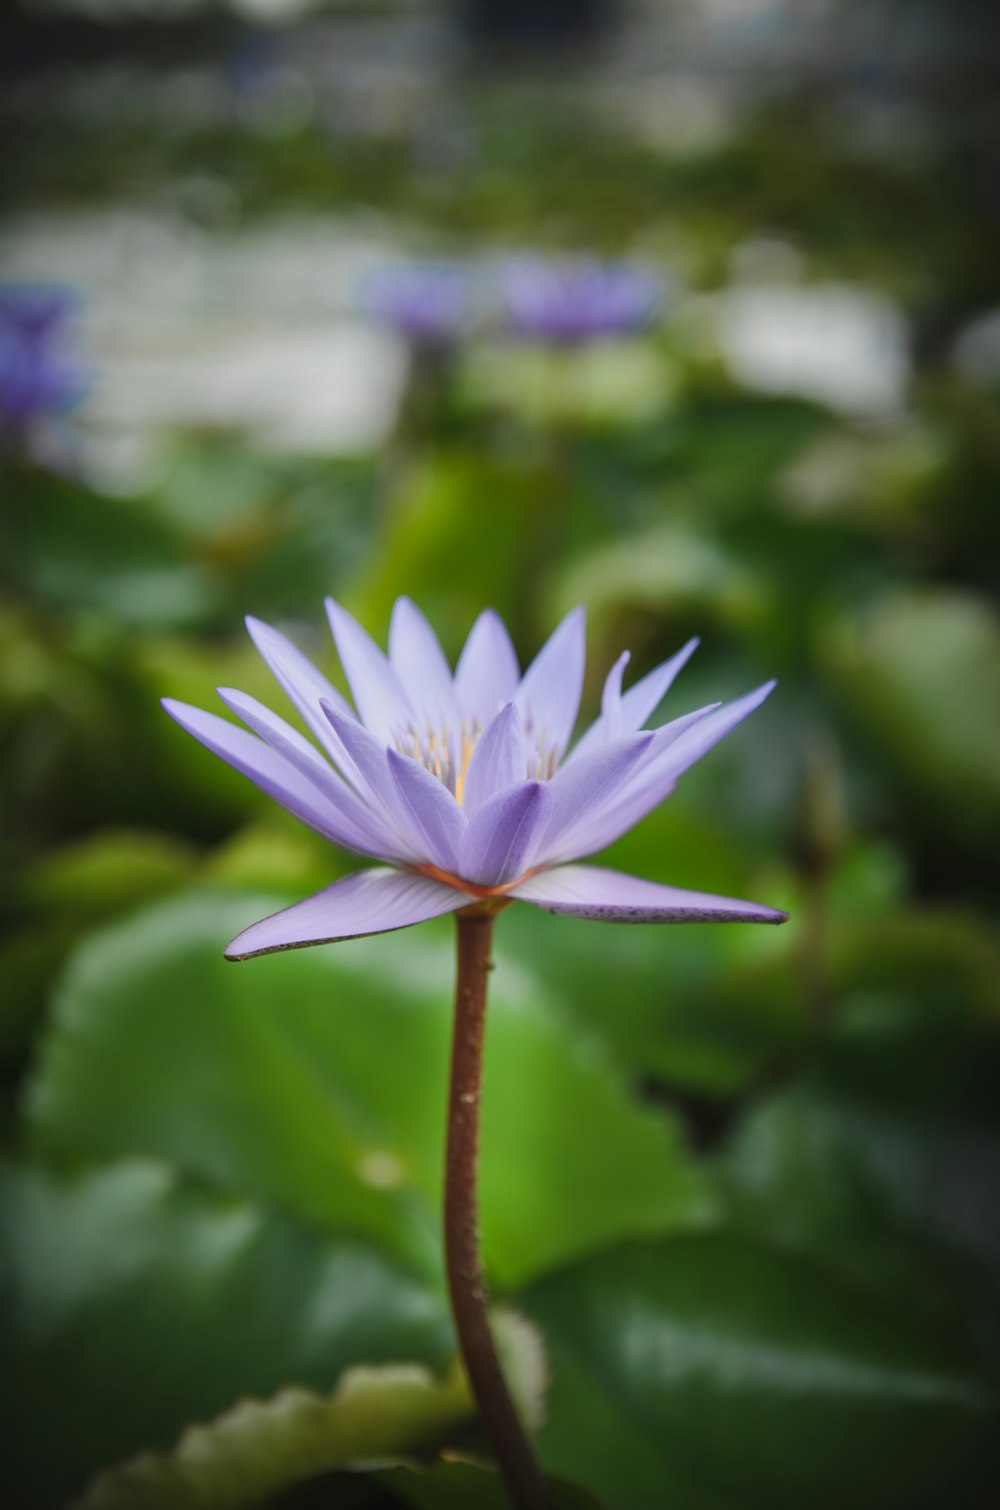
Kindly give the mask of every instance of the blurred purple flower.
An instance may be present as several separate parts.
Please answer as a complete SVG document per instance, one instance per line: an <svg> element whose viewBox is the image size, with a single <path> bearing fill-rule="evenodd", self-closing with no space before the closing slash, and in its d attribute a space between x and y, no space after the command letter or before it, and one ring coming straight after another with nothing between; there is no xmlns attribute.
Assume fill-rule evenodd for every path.
<svg viewBox="0 0 1000 1510"><path fill-rule="evenodd" d="M343 607L328 599L329 621L356 708L278 631L252 618L246 621L256 646L314 736L315 744L251 696L226 688L218 694L251 732L208 712L165 698L164 708L180 725L310 826L338 845L387 863L349 876L245 930L225 950L232 959L399 929L473 905L497 907L518 899L558 914L611 922L784 921L784 914L770 907L661 885L606 869L572 863L612 843L670 795L679 777L769 695L771 682L728 705L709 705L650 732L641 729L698 643L694 640L622 694L623 654L606 677L600 717L565 756L581 699L585 657L583 609L569 613L522 676L507 629L491 609L480 614L453 673L427 620L406 597L395 604L386 657Z"/></svg>
<svg viewBox="0 0 1000 1510"><path fill-rule="evenodd" d="M465 271L452 265L430 264L402 264L381 269L369 276L364 286L362 297L363 305L372 316L389 325L416 347L443 350L458 342L469 327L473 312L470 282Z"/></svg>
<svg viewBox="0 0 1000 1510"><path fill-rule="evenodd" d="M78 304L77 296L65 287L40 285L0 285L0 427L8 431L25 433L36 421L63 413L81 399L86 386L83 370L75 354L72 327Z"/></svg>
<svg viewBox="0 0 1000 1510"><path fill-rule="evenodd" d="M605 263L592 258L562 261L526 256L507 265L501 276L502 299L509 324L518 333L557 345L572 345L631 332L647 325L663 295L663 283L651 273L625 263Z"/></svg>

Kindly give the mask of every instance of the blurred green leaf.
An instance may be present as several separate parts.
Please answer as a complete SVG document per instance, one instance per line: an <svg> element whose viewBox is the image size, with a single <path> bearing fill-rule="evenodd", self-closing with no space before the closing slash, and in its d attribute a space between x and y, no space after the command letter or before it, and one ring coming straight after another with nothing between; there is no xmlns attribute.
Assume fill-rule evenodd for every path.
<svg viewBox="0 0 1000 1510"><path fill-rule="evenodd" d="M969 910L912 906L906 910L882 907L873 916L849 915L839 920L831 941L831 974L839 994L872 994L928 1010L936 1017L1000 1018L1000 944L993 929Z"/></svg>
<svg viewBox="0 0 1000 1510"><path fill-rule="evenodd" d="M1000 1070L1000 1036L995 1025L905 998L892 1002L860 999L843 1014L821 1057L801 1080L749 1109L725 1154L725 1173L734 1215L742 1229L848 1267L854 1275L874 1282L908 1273L914 1290L928 1298L933 1285L954 1295L967 1293L970 1277L955 1291L955 1254L973 1261L982 1279L991 1276L1000 1318L1000 1217L994 1197L1000 1178L1000 1125L994 1092Z"/></svg>
<svg viewBox="0 0 1000 1510"><path fill-rule="evenodd" d="M53 982L73 945L95 921L133 908L150 899L190 883L198 867L195 848L165 833L110 829L48 851L11 884L4 911L10 912L10 925L0 936L0 976L6 984L0 1017L0 1060L23 1061L31 1033L40 1021Z"/></svg>
<svg viewBox="0 0 1000 1510"><path fill-rule="evenodd" d="M107 829L49 852L27 871L21 893L23 905L47 913L64 912L94 916L134 905L191 881L199 857L192 846L168 834L135 830Z"/></svg>
<svg viewBox="0 0 1000 1510"><path fill-rule="evenodd" d="M558 605L542 587L546 576L583 540L608 533L602 510L579 495L567 457L552 453L535 437L506 450L472 450L467 445L438 450L420 459L386 501L376 550L349 594L349 605L377 637L383 637L395 598L403 593L417 597L449 653L457 654L478 613L489 604L504 616L520 649L529 657L537 651L540 635L555 626Z"/></svg>
<svg viewBox="0 0 1000 1510"><path fill-rule="evenodd" d="M890 768L914 798L928 805L940 824L960 823L970 835L1000 831L1000 772L995 755L1000 743L1000 623L985 599L954 588L908 588L879 599L858 615L843 617L828 628L824 653L852 712L890 763Z"/></svg>
<svg viewBox="0 0 1000 1510"><path fill-rule="evenodd" d="M504 1510L510 1505L495 1468L461 1459L449 1448L442 1458L423 1464L398 1459L409 1448L439 1440L475 1412L465 1377L457 1363L439 1377L419 1365L357 1366L346 1371L330 1396L288 1387L266 1401L242 1400L213 1421L187 1428L169 1454L142 1454L101 1474L79 1504L79 1510L240 1510L308 1478L328 1487L327 1501L339 1504L345 1477L329 1477L334 1470L352 1465L350 1504L384 1503L384 1491L392 1491L392 1503L439 1507L495 1504ZM510 1311L495 1314L493 1325L510 1387L527 1421L542 1407L539 1400L527 1406L521 1388L535 1368L540 1342L534 1327ZM583 1510L597 1504L580 1489L552 1481L552 1506Z"/></svg>
<svg viewBox="0 0 1000 1510"><path fill-rule="evenodd" d="M131 629L196 625L210 621L218 606L218 588L210 573L188 558L182 539L142 501L107 498L46 474L27 474L21 479L19 508L5 511L0 542L5 574L41 608L61 614L91 611L107 622Z"/></svg>
<svg viewBox="0 0 1000 1510"><path fill-rule="evenodd" d="M598 1256L541 1283L523 1302L544 1330L552 1357L554 1381L541 1447L548 1468L582 1482L620 1510L656 1510L673 1503L691 1510L798 1510L807 1503L819 1510L936 1510L946 1500L978 1509L993 1503L987 1475L1000 1418L1000 1397L971 1349L884 1295L876 1300L817 1265L729 1236L691 1237L628 1247Z"/></svg>
<svg viewBox="0 0 1000 1510"><path fill-rule="evenodd" d="M59 1178L35 1170L11 1168L0 1174L0 1216L6 1260L0 1318L6 1363L1 1386L5 1419L15 1424L4 1467L13 1485L32 1489L22 1504L40 1507L58 1502L90 1472L144 1449L166 1449L190 1420L209 1419L247 1395L269 1396L288 1383L326 1391L347 1367L409 1358L440 1366L450 1353L450 1327L442 1294L404 1273L365 1243L302 1229L245 1201L221 1198L184 1182L160 1165L130 1161L99 1172Z"/></svg>
<svg viewBox="0 0 1000 1510"><path fill-rule="evenodd" d="M601 544L562 567L554 586L555 607L561 613L578 603L586 603L593 617L595 631L607 637L606 621L637 610L662 616L697 611L704 621L746 623L758 617L762 609L761 587L751 570L705 531L699 531L679 518Z"/></svg>
<svg viewBox="0 0 1000 1510"><path fill-rule="evenodd" d="M328 841L303 825L287 821L284 814L272 808L270 812L237 832L231 839L214 849L207 859L204 872L207 879L225 886L250 890L277 889L303 894L320 889L337 876L357 868L357 858L332 846Z"/></svg>
<svg viewBox="0 0 1000 1510"><path fill-rule="evenodd" d="M413 1464L405 1464L377 1471L372 1475L373 1481L397 1495L399 1504L412 1505L417 1510L487 1510L510 1510L510 1499L497 1472L481 1464L450 1457L448 1461L434 1463L429 1467ZM578 1486L559 1479L546 1478L546 1510L600 1510L599 1502L589 1493Z"/></svg>
<svg viewBox="0 0 1000 1510"><path fill-rule="evenodd" d="M566 426L571 429L596 422L627 429L659 416L672 397L676 379L670 365L649 341L626 339L607 341L590 348L562 351L541 346L483 342L467 355L462 375L464 389L474 404L496 408L544 428Z"/></svg>
<svg viewBox="0 0 1000 1510"><path fill-rule="evenodd" d="M223 945L248 922L277 909L278 898L201 893L176 898L95 937L80 949L67 973L28 1099L32 1146L52 1157L156 1155L218 1186L255 1196L314 1225L363 1234L433 1276L440 1273L439 1221L453 964L448 925L231 965L222 956ZM501 957L494 979L485 1070L482 1176L484 1252L496 1283L512 1287L621 1237L698 1227L714 1219L711 1187L686 1157L672 1122L635 1104L600 1054L551 1008L533 977Z"/></svg>
<svg viewBox="0 0 1000 1510"><path fill-rule="evenodd" d="M23 1070L34 1033L41 1018L52 982L79 936L79 923L77 919L55 918L39 922L21 923L4 934L0 940L0 977L4 982L3 998L0 1007L0 1060L6 1072Z"/></svg>

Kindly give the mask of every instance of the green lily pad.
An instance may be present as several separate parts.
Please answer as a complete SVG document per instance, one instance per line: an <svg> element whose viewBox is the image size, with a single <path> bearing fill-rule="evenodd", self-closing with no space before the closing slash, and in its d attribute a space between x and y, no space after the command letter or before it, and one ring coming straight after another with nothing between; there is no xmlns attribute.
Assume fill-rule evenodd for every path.
<svg viewBox="0 0 1000 1510"><path fill-rule="evenodd" d="M474 1505L477 1510L510 1510L511 1501L496 1470L479 1463L449 1456L449 1459L426 1466L414 1464L403 1464L375 1472L372 1476L373 1481L396 1495L400 1504L413 1506L417 1510L467 1510ZM599 1502L586 1490L565 1480L547 1477L545 1482L547 1510L601 1510Z"/></svg>
<svg viewBox="0 0 1000 1510"><path fill-rule="evenodd" d="M80 1489L87 1474L144 1450L168 1449L190 1420L210 1419L246 1396L268 1397L287 1384L325 1392L353 1364L414 1360L441 1368L452 1353L451 1331L443 1296L362 1242L310 1232L243 1200L225 1199L186 1183L161 1165L132 1161L95 1172L56 1178L37 1170L10 1168L0 1173L0 1217L5 1265L0 1321L5 1366L0 1391L5 1419L13 1427L5 1458L5 1477L26 1492L20 1503L41 1509Z"/></svg>
<svg viewBox="0 0 1000 1510"><path fill-rule="evenodd" d="M843 1267L858 1278L906 1285L913 1295L946 1311L967 1297L974 1306L973 1288L992 1284L994 1309L1000 1314L1000 1215L994 1198L1000 1176L1000 1127L994 1090L1000 1066L1000 1042L993 1024L908 1000L895 1002L857 1001L826 1048L825 1057L800 1079L749 1109L724 1154L724 1175L735 1219L743 1230Z"/></svg>
<svg viewBox="0 0 1000 1510"><path fill-rule="evenodd" d="M33 1149L52 1158L156 1156L220 1189L252 1196L321 1230L355 1232L433 1277L442 1273L439 1230L453 967L449 924L231 965L222 957L222 946L248 922L277 909L276 897L197 893L171 899L89 940L69 965L27 1101L27 1122ZM551 1008L534 977L501 956L494 978L486 1055L482 1148L482 1224L486 1264L497 1286L513 1287L623 1237L702 1227L717 1214L710 1184L687 1158L674 1123L636 1103L600 1052Z"/></svg>
<svg viewBox="0 0 1000 1510"><path fill-rule="evenodd" d="M719 1234L634 1245L598 1256L543 1282L522 1302L545 1332L554 1368L548 1419L539 1441L547 1468L585 1484L619 1510L658 1510L673 1503L688 1510L798 1510L806 1503L820 1510L935 1510L946 1501L978 1509L993 1503L986 1476L1000 1422L1000 1396L974 1350L891 1297L874 1296L827 1272L816 1262L770 1251L761 1244Z"/></svg>

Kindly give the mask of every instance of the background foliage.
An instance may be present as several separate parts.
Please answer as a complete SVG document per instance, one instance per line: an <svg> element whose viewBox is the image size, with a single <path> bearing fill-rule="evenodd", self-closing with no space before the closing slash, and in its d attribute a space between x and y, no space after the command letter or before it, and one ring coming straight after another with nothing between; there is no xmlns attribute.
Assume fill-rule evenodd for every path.
<svg viewBox="0 0 1000 1510"><path fill-rule="evenodd" d="M277 695L240 625L244 611L279 623L336 676L319 603L332 590L381 638L397 593L420 602L452 655L485 602L505 613L524 658L573 602L589 606L588 713L622 644L637 676L697 632L704 644L668 705L675 713L778 675L777 695L607 859L647 877L787 906L786 929L602 929L513 908L502 916L488 1047L483 1164L484 1249L520 1394L536 1414L555 1505L690 1510L918 1510L990 1504L1000 1370L997 851L1000 630L995 612L998 235L991 110L973 33L917 6L867 74L864 38L830 60L822 28L766 82L718 14L693 39L671 7L656 8L597 54L457 57L441 22L388 9L269 34L211 15L155 31L12 25L33 86L6 96L2 250L11 278L25 277L25 248L89 293L90 393L74 416L5 440L0 551L0 758L4 811L0 906L4 1416L13 1429L5 1473L24 1505L151 1506L501 1504L453 1358L437 1234L451 969L449 924L231 968L220 948L243 925L352 867L168 723L160 694L212 706L217 684ZM260 248L283 298L320 223L342 286L340 251L370 237L382 256L449 255L487 273L499 253L528 245L638 257L666 280L662 319L638 336L567 354L512 344L488 317L434 373L382 332L406 381L380 434L279 445L252 404L242 416L101 409L130 351L162 364L191 331L170 308L109 291L67 230L90 225L120 272L142 265L146 241L121 249L123 218L152 215L201 247ZM892 355L887 335L833 388L838 316L814 326L810 358L781 377L732 336L749 291L780 338L797 294L882 300L903 333L899 391L865 408L857 393ZM952 74L909 67L932 20ZM248 286L211 295L229 325L253 314ZM316 282L316 319L365 324Z"/></svg>

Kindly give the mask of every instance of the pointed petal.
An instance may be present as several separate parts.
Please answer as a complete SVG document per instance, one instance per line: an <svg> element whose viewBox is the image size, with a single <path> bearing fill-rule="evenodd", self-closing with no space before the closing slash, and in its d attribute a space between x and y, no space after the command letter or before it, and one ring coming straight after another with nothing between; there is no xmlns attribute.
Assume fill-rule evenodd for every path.
<svg viewBox="0 0 1000 1510"><path fill-rule="evenodd" d="M357 796L305 738L290 725L253 697L233 689L219 688L218 694L227 707L303 776L314 785L367 845L367 851L388 859L410 859L410 854L400 844L397 834L381 815Z"/></svg>
<svg viewBox="0 0 1000 1510"><path fill-rule="evenodd" d="M421 717L420 727L429 726L437 730L457 728L460 721L451 670L433 630L424 616L408 598L400 597L393 607L389 639L389 661L416 714Z"/></svg>
<svg viewBox="0 0 1000 1510"><path fill-rule="evenodd" d="M551 811L551 796L548 782L522 782L496 793L483 803L469 824L461 853L459 874L465 879L484 886L501 886L514 879L532 864L538 837L543 832Z"/></svg>
<svg viewBox="0 0 1000 1510"><path fill-rule="evenodd" d="M642 760L656 736L650 730L598 748L559 771L549 784L552 795L552 814L538 853L543 862L553 862L576 856L580 852L574 848L574 837L581 825L594 822L596 817L618 801L624 781Z"/></svg>
<svg viewBox="0 0 1000 1510"><path fill-rule="evenodd" d="M404 814L398 789L390 774L386 746L356 720L342 717L334 708L324 702L323 709L328 719L335 744L334 756L344 773L361 795L392 827L403 855L408 860L419 861L424 858L422 842L415 842L409 837L410 825Z"/></svg>
<svg viewBox="0 0 1000 1510"><path fill-rule="evenodd" d="M225 949L227 959L241 960L262 954L398 930L468 905L468 896L425 877L388 869L374 868L345 877L316 894L252 925L241 933Z"/></svg>
<svg viewBox="0 0 1000 1510"><path fill-rule="evenodd" d="M694 636L675 655L642 678L624 693L620 695L621 679L617 662L609 674L602 699L602 714L586 732L569 755L568 760L574 760L611 738L624 736L641 728L656 709L678 674L701 642ZM614 687L616 679L620 698L616 707L614 701Z"/></svg>
<svg viewBox="0 0 1000 1510"><path fill-rule="evenodd" d="M413 713L406 696L387 658L350 614L329 597L325 603L339 656L359 714L366 727L378 738L389 744L397 730L413 722Z"/></svg>
<svg viewBox="0 0 1000 1510"><path fill-rule="evenodd" d="M282 688L322 744L327 745L329 741L329 728L319 708L320 699L325 698L347 717L355 716L346 701L321 672L284 634L249 615L244 621L256 647Z"/></svg>
<svg viewBox="0 0 1000 1510"><path fill-rule="evenodd" d="M513 703L508 703L493 720L482 735L471 756L462 793L462 807L470 821L482 804L494 794L526 777L527 759L520 717Z"/></svg>
<svg viewBox="0 0 1000 1510"><path fill-rule="evenodd" d="M255 736L215 715L171 699L164 699L161 706L178 724L302 821L339 845L365 853L380 854L369 843L368 834L363 832L286 759Z"/></svg>
<svg viewBox="0 0 1000 1510"><path fill-rule="evenodd" d="M622 733L621 700L621 688L624 671L630 659L630 652L625 651L613 665L606 679L602 694L601 716L605 737L608 741L620 738Z"/></svg>
<svg viewBox="0 0 1000 1510"><path fill-rule="evenodd" d="M387 753L389 769L399 795L401 811L405 824L404 835L422 851L422 858L448 873L457 873L461 848L467 827L467 821L453 796L443 784L415 760L401 755L391 748Z"/></svg>
<svg viewBox="0 0 1000 1510"><path fill-rule="evenodd" d="M772 679L729 704L723 705L688 730L670 746L669 752L664 756L664 762L670 765L678 777L712 748L745 718L762 704L778 684Z"/></svg>
<svg viewBox="0 0 1000 1510"><path fill-rule="evenodd" d="M582 691L585 663L585 610L580 606L571 611L548 639L524 675L514 699L520 712L529 742L543 734L548 744L561 751L566 747L576 720Z"/></svg>
<svg viewBox="0 0 1000 1510"><path fill-rule="evenodd" d="M642 678L623 694L621 714L625 729L637 729L643 726L658 706L674 681L700 644L699 637L692 637L675 655Z"/></svg>
<svg viewBox="0 0 1000 1510"><path fill-rule="evenodd" d="M657 768L660 757L685 731L717 709L719 704L711 704L680 717L653 731L644 731L651 740L631 770L621 774L617 788L607 788L602 800L582 808L559 842L558 852L553 851L553 858L560 862L578 859L605 848L638 820L625 820L631 793ZM563 770L575 775L578 767L601 753L600 747L579 761L564 766Z"/></svg>
<svg viewBox="0 0 1000 1510"><path fill-rule="evenodd" d="M598 921L625 923L712 922L753 922L777 924L787 920L787 913L763 905L659 884L604 868L572 865L540 873L513 890L510 895L556 914Z"/></svg>
<svg viewBox="0 0 1000 1510"><path fill-rule="evenodd" d="M709 711L687 716L687 726L663 745L653 747L653 755L624 783L619 802L603 816L600 843L593 842L588 834L586 849L577 849L578 856L612 843L670 796L680 776L762 703L776 684L771 681L732 703ZM675 725L669 725L656 732L656 737L666 739L668 729L673 733Z"/></svg>
<svg viewBox="0 0 1000 1510"><path fill-rule="evenodd" d="M506 626L493 609L487 609L480 614L469 635L458 662L453 681L462 719L485 728L513 697L520 678L519 664Z"/></svg>

